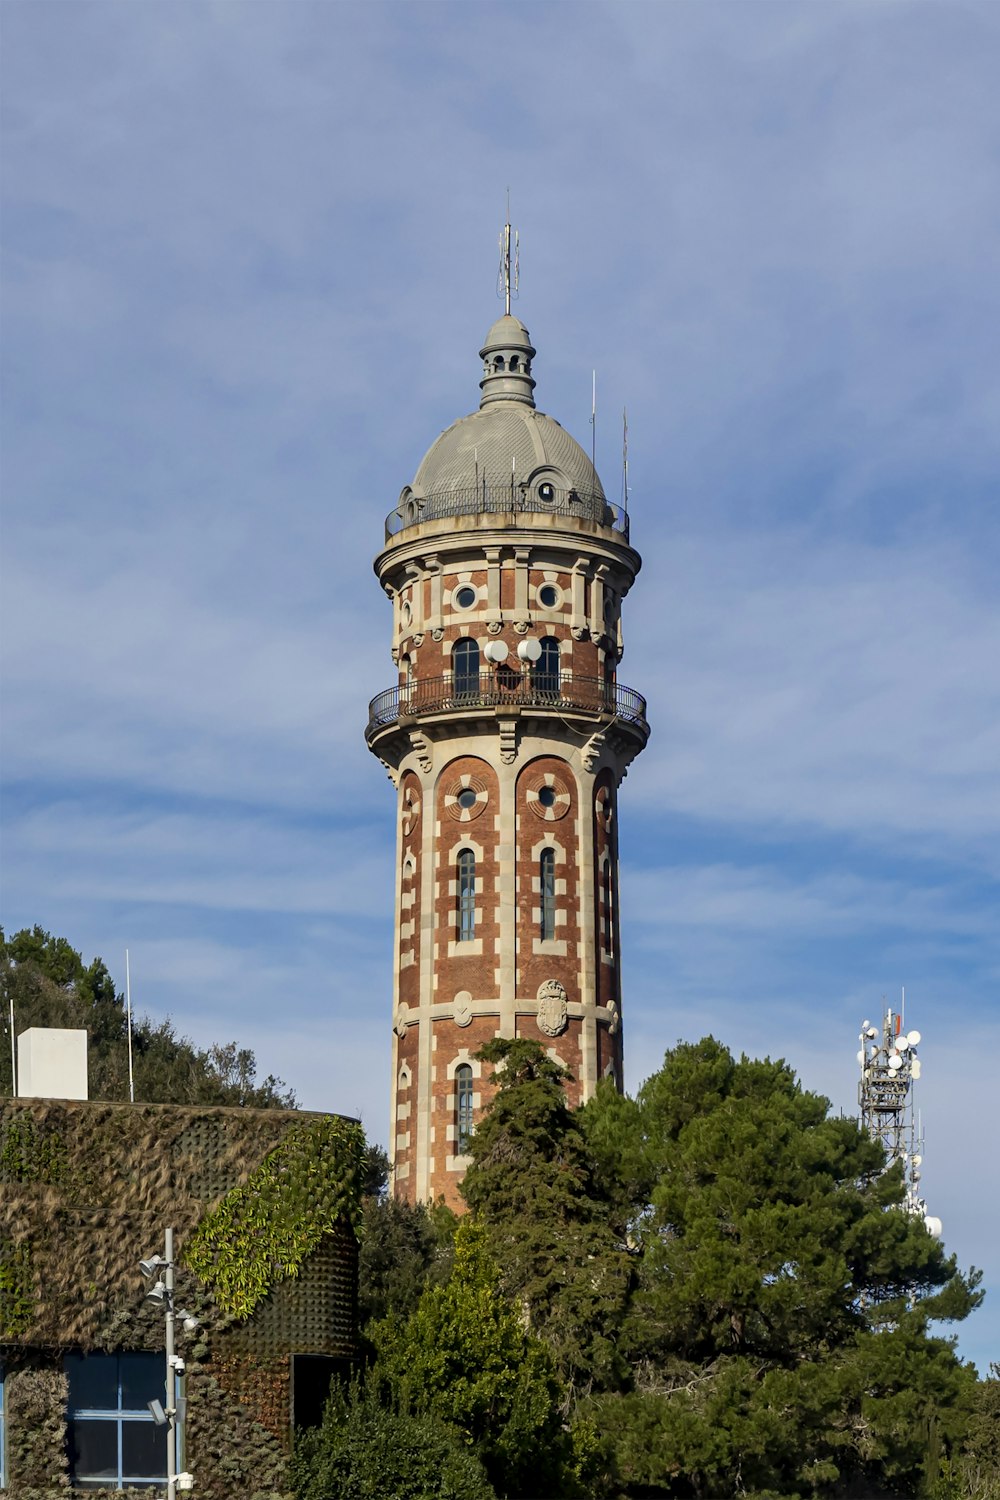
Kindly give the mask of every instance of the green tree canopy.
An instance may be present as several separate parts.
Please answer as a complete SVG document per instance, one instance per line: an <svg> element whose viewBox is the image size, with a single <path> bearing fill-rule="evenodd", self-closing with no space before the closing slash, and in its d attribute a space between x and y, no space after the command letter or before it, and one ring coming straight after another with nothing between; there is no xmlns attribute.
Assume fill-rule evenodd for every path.
<svg viewBox="0 0 1000 1500"><path fill-rule="evenodd" d="M486 1045L478 1056L494 1065L497 1091L469 1146L472 1160L462 1187L466 1201L485 1230L490 1251L502 1271L503 1289L524 1309L531 1330L543 1337L553 1354L560 1375L573 1395L618 1387L629 1378L617 1344L634 1270L614 1210L614 1197L603 1189L591 1148L565 1098L565 1071L532 1039L497 1039Z"/></svg>
<svg viewBox="0 0 1000 1500"><path fill-rule="evenodd" d="M127 1010L102 959L96 957L88 966L69 942L35 926L5 939L0 930L0 989L3 999L2 1012L3 1044L0 1048L0 1091L11 1093L10 1005L13 1001L17 1034L34 1026L87 1029L88 1035L88 1066L90 1098L112 1100L128 1098ZM198 1103L295 1108L295 1094L273 1075L257 1081L254 1053L232 1042L201 1049L176 1034L169 1020L158 1023L133 1014L133 1071L136 1099L146 1102Z"/></svg>
<svg viewBox="0 0 1000 1500"><path fill-rule="evenodd" d="M403 1323L388 1317L371 1332L377 1354L376 1379L387 1402L417 1415L430 1415L456 1428L479 1457L500 1496L559 1495L571 1448L561 1417L562 1391L546 1346L526 1329L519 1313L502 1292L498 1267L487 1252L484 1231L471 1220L462 1220L456 1232L453 1270L446 1284L426 1288L414 1313Z"/></svg>
<svg viewBox="0 0 1000 1500"><path fill-rule="evenodd" d="M911 1489L926 1480L926 1455L955 1443L966 1421L971 1377L947 1341L929 1334L928 1320L964 1318L980 1301L977 1272L965 1278L918 1218L902 1209L902 1178L885 1170L882 1152L852 1120L830 1118L828 1101L803 1090L785 1063L734 1058L721 1044L710 1038L674 1049L629 1106L602 1089L580 1114L603 1179L614 1180L616 1150L626 1165L632 1240L639 1254L638 1282L622 1332L622 1348L634 1373L637 1390L601 1408L617 1432L620 1479L640 1493L706 1496L739 1492L811 1494L849 1477Z"/></svg>

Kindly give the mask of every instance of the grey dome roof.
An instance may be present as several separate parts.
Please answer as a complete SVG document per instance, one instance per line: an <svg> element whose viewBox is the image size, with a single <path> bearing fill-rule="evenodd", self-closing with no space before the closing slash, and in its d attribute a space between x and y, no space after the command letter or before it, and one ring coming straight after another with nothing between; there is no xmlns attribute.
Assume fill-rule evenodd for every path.
<svg viewBox="0 0 1000 1500"><path fill-rule="evenodd" d="M419 467L410 491L417 500L445 500L452 496L457 503L452 513L460 513L462 497L507 492L512 488L523 497L541 497L540 510L553 493L557 504L571 504L574 512L599 521L606 520L606 498L590 458L557 421L534 407L531 361L535 353L526 327L508 312L494 323L479 354L484 361L480 409L452 424L432 445Z"/></svg>
<svg viewBox="0 0 1000 1500"><path fill-rule="evenodd" d="M603 511L604 493L589 456L556 420L518 400L496 400L454 423L433 444L420 465L411 488L418 497L430 497L467 490L474 494L477 483L493 487L510 485L512 470L515 484L531 484L549 480L559 491L577 491L582 499L599 499Z"/></svg>

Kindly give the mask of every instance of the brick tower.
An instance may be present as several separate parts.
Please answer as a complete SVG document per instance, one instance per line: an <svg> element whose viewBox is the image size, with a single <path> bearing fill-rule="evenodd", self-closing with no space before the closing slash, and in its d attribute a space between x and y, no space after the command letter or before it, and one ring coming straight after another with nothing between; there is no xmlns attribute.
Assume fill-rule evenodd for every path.
<svg viewBox="0 0 1000 1500"><path fill-rule="evenodd" d="M444 1199L457 1208L468 1139L485 1099L483 1068L474 1055L494 1035L540 1039L571 1072L570 1102L586 1100L604 1075L623 1083L616 813L617 787L649 735L644 699L616 679L622 648L621 606L641 564L630 544L627 514L607 500L591 460L557 422L534 407L533 348L526 328L510 314L509 229L505 231L506 313L491 328L482 347L481 405L438 437L386 523L386 543L373 565L393 608L392 654L399 682L372 700L366 738L398 789L391 1155L395 1195L414 1201Z"/></svg>

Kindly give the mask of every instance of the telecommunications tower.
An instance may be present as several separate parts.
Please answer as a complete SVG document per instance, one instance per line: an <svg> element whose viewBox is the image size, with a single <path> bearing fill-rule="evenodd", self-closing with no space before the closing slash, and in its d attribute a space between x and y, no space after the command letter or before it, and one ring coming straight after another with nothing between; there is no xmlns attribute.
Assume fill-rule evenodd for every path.
<svg viewBox="0 0 1000 1500"><path fill-rule="evenodd" d="M941 1220L928 1214L920 1189L923 1146L922 1124L913 1104L914 1084L920 1077L921 1065L917 1052L922 1037L918 1030L903 1031L902 1011L897 1014L890 1008L885 1011L881 1030L867 1019L863 1021L857 1058L860 1066L859 1103L862 1128L885 1149L887 1167L901 1162L906 1192L905 1206L909 1212L922 1217L930 1234L941 1236Z"/></svg>

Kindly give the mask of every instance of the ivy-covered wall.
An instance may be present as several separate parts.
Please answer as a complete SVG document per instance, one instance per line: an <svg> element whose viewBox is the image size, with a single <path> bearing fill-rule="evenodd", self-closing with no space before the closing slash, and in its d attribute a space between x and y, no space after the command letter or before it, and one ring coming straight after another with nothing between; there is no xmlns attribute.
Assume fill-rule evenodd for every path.
<svg viewBox="0 0 1000 1500"><path fill-rule="evenodd" d="M164 1228L175 1228L177 1304L197 1314L201 1327L188 1335L178 1324L177 1345L187 1364L188 1460L199 1494L213 1500L276 1500L287 1495L290 1355L315 1354L350 1360L355 1351L356 1245L354 1234L364 1142L356 1121L274 1110L9 1100L0 1105L0 1357L6 1373L8 1492L14 1500L71 1494L65 1456L64 1351L163 1349L163 1310L145 1301L138 1260L163 1250Z"/></svg>

